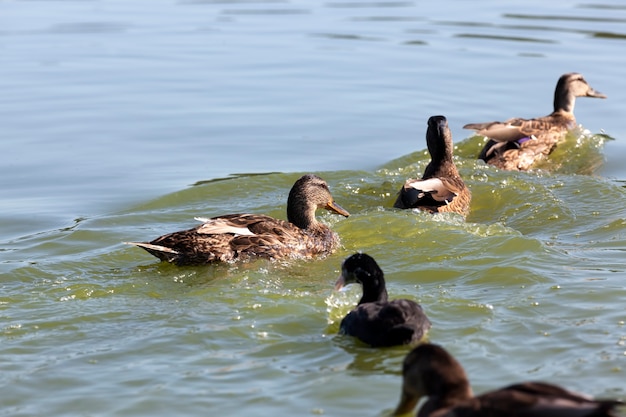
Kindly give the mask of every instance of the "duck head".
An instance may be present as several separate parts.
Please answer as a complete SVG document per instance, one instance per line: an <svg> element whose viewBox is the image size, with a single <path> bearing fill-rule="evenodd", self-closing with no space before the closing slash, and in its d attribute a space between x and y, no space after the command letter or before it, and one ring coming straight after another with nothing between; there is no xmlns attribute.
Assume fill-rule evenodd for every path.
<svg viewBox="0 0 626 417"><path fill-rule="evenodd" d="M403 379L401 399L393 415L401 415L412 411L422 397L435 397L443 401L450 399L461 400L472 398L473 394L466 374L461 364L444 349L437 345L428 343L417 346L405 357L403 364Z"/></svg>
<svg viewBox="0 0 626 417"><path fill-rule="evenodd" d="M342 262L341 273L335 285L335 290L339 290L348 285L356 283L360 284L363 288L363 295L358 304L369 302L386 301L388 296L383 272L374 259L369 255L362 253L355 253Z"/></svg>
<svg viewBox="0 0 626 417"><path fill-rule="evenodd" d="M316 222L315 217L315 212L319 207L347 217L351 214L335 202L327 184L323 179L316 175L312 174L307 174L298 179L290 191L287 203L287 216L289 221L299 227L305 229Z"/></svg>
<svg viewBox="0 0 626 417"><path fill-rule="evenodd" d="M452 135L448 126L447 119L443 116L440 115L436 116L432 116L428 119L426 137L427 147L433 161L440 161L444 159L452 159L453 142Z"/></svg>
<svg viewBox="0 0 626 417"><path fill-rule="evenodd" d="M575 99L577 97L607 98L606 95L597 91L591 87L580 73L568 73L561 76L558 81L555 91L554 104L555 111L563 110L570 113L574 111Z"/></svg>

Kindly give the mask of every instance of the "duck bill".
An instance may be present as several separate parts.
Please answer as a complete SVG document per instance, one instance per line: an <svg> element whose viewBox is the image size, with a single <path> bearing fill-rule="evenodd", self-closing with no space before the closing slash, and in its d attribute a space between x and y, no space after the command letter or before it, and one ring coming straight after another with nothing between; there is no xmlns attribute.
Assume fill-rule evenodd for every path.
<svg viewBox="0 0 626 417"><path fill-rule="evenodd" d="M342 289L345 285L345 279L343 275L344 274L340 275L335 284L335 288L334 286L335 291L338 291Z"/></svg>
<svg viewBox="0 0 626 417"><path fill-rule="evenodd" d="M350 213L346 210L333 201L332 200L328 202L324 208L330 211L343 216L348 217L350 216Z"/></svg>
<svg viewBox="0 0 626 417"><path fill-rule="evenodd" d="M392 415L395 416L405 415L406 414L411 413L416 406L418 402L418 398L417 398L409 393L403 388L400 401L398 405Z"/></svg>
<svg viewBox="0 0 626 417"><path fill-rule="evenodd" d="M591 97L598 98L606 99L607 97L606 95L591 88L590 88L586 95L587 97Z"/></svg>
<svg viewBox="0 0 626 417"><path fill-rule="evenodd" d="M335 283L335 291L339 291L340 290L344 287L346 286L346 280L343 276L343 274L341 274Z"/></svg>

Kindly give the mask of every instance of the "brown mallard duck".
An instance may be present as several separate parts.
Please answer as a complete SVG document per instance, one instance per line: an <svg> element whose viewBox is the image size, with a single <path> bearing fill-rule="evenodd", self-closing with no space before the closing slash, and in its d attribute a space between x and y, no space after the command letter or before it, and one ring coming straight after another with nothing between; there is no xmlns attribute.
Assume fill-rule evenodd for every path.
<svg viewBox="0 0 626 417"><path fill-rule="evenodd" d="M431 212L455 212L465 216L469 213L471 194L459 174L453 160L453 145L452 136L445 116L433 116L428 119L426 137L427 147L431 157L431 161L427 166L421 179L410 179L406 181L400 191L393 207L402 209L417 208Z"/></svg>
<svg viewBox="0 0 626 417"><path fill-rule="evenodd" d="M333 252L339 244L339 238L329 227L319 222L314 215L318 207L348 217L349 213L335 202L325 181L317 175L307 174L296 181L289 194L287 204L287 221L260 214L233 214L214 217L209 219L197 218L204 223L194 228L161 236L150 242L126 242L140 247L162 260L179 265L198 265L221 261L235 261L258 257L276 259L291 257L296 258L306 258Z"/></svg>
<svg viewBox="0 0 626 417"><path fill-rule="evenodd" d="M547 116L531 119L514 118L501 122L473 123L467 124L462 128L475 130L477 134L489 138L478 158L501 169L527 171L533 164L549 155L563 138L568 131L576 127L576 120L573 112L575 104L576 97L583 97L606 98L607 96L592 89L580 73L569 73L561 76L556 86L554 97L554 111Z"/></svg>
<svg viewBox="0 0 626 417"><path fill-rule="evenodd" d="M342 271L334 289L339 290L345 286L354 283L360 283L363 289L363 294L357 306L343 318L340 324L340 333L356 337L362 341L374 347L390 346L416 343L420 340L432 325L424 313L421 306L412 300L404 299L396 299L389 301L383 272L372 257L363 253L357 253L347 258L342 264Z"/></svg>
<svg viewBox="0 0 626 417"><path fill-rule="evenodd" d="M562 416L585 417L615 417L614 408L622 403L617 400L594 400L588 397L551 384L539 382L525 382L512 385L477 396L474 396L464 369L459 362L442 347L432 344L424 344L415 348L405 357L403 365L403 382L401 399L393 415L401 415L411 412L422 397L429 397L420 409L416 417L434 417L453 416L476 417L506 416L515 417L545 417Z"/></svg>

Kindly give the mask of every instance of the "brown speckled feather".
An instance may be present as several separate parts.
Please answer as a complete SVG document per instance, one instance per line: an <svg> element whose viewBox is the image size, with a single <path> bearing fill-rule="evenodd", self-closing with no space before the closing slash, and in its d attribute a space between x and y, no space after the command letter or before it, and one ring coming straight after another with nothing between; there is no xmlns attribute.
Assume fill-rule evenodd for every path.
<svg viewBox="0 0 626 417"><path fill-rule="evenodd" d="M614 408L622 403L617 400L595 400L587 396L570 391L555 385L541 382L525 382L512 385L476 396L474 396L465 372L459 362L440 346L431 344L425 344L417 347L406 356L403 366L403 383L401 399L393 415L406 414L414 408L422 397L428 398L418 412L417 417L489 417L498 416L521 417L552 417L556 416L581 417L617 417Z"/></svg>
<svg viewBox="0 0 626 417"><path fill-rule="evenodd" d="M161 260L180 265L198 265L221 261L245 260L256 257L272 259L289 258L306 258L331 253L339 244L339 238L330 228L315 219L316 208L324 208L347 217L349 213L335 203L325 182L317 176L310 174L302 177L294 184L288 199L288 217L290 221L286 221L259 214L233 214L214 217L210 219L201 219L204 223L194 228L164 235L149 242L128 242L144 249Z"/></svg>
<svg viewBox="0 0 626 417"><path fill-rule="evenodd" d="M421 179L408 179L401 189L393 207L402 209L417 208L432 212L454 212L465 216L469 213L471 194L460 175L453 160L453 145L452 136L445 116L433 116L429 118L426 139L431 159Z"/></svg>
<svg viewBox="0 0 626 417"><path fill-rule="evenodd" d="M548 116L532 119L514 118L501 122L471 123L464 126L465 129L475 130L477 134L489 138L478 158L501 169L510 170L528 170L535 163L547 157L565 136L567 132L576 126L576 120L573 112L576 97L586 97L607 98L604 94L597 92L588 85L581 74L569 73L561 76L556 86L554 98L554 111Z"/></svg>

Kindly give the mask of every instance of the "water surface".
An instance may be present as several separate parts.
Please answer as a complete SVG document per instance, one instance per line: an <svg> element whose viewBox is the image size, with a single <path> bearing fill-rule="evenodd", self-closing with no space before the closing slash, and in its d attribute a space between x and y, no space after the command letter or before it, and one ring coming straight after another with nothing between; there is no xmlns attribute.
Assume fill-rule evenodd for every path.
<svg viewBox="0 0 626 417"><path fill-rule="evenodd" d="M390 296L419 300L434 324L429 339L448 348L463 363L477 392L524 379L552 381L595 396L624 398L626 347L623 256L626 246L625 143L626 86L623 75L626 8L618 3L521 2L328 1L158 1L147 2L95 1L7 1L0 3L0 123L2 127L0 182L3 203L0 207L1 415L289 415L383 415L393 409L400 393L400 366L408 347L373 350L336 333L340 319L359 298L358 287L339 294L331 291L342 260L357 250L374 256L387 274ZM194 217L237 212L266 213L283 219L288 188L304 172L315 172L327 180L337 201L353 214L346 219L320 212L321 218L341 235L343 248L321 260L176 268L120 242L146 239L195 225ZM609 96L607 100L579 98L575 112L581 126L539 171L507 174L474 160L482 141L461 128L464 123L548 114L557 77L571 71L582 72L593 87ZM406 178L421 173L428 161L423 140L428 116L445 114L455 137L457 164L474 196L469 218L391 210L395 192Z"/></svg>

